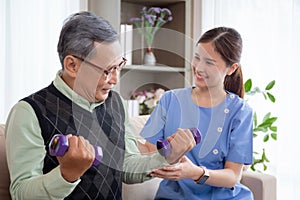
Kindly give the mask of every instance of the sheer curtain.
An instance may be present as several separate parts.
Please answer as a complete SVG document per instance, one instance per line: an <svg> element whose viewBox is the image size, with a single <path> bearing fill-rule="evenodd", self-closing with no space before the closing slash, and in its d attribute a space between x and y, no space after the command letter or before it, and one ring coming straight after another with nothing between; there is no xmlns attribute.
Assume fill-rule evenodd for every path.
<svg viewBox="0 0 300 200"><path fill-rule="evenodd" d="M276 176L278 181L277 183L278 199L297 199L300 188L300 177L297 169L299 168L296 164L299 157L299 141L300 137L298 132L297 121L298 106L296 96L298 92L298 85L296 81L298 78L297 69L299 65L298 59L300 50L300 1L298 0L234 0L203 0L202 15L203 32L213 27L220 26L229 26L238 30L242 35L244 42L243 54L241 63L245 79L252 78L254 86L258 86L264 88L269 81L276 80L276 84L273 93L277 99L276 103L272 105L263 101L249 101L252 107L260 113L265 113L271 111L272 115L279 117L276 123L278 127L278 140L275 142L271 141L266 144L267 155L270 160L267 172ZM255 148L261 145L256 139L255 141Z"/></svg>
<svg viewBox="0 0 300 200"><path fill-rule="evenodd" d="M79 11L83 7L83 0L29 0L25 1L21 0L1 0L0 9L0 72L0 123L4 123L11 107L19 100L37 90L48 85L54 79L56 72L60 69L60 65L56 49L60 30L64 19L72 13Z"/></svg>

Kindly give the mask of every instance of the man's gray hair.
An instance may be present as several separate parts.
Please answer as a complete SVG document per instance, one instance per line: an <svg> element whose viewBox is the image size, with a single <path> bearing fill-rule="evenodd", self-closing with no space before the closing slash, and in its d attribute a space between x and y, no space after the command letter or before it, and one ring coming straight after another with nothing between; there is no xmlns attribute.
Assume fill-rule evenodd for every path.
<svg viewBox="0 0 300 200"><path fill-rule="evenodd" d="M118 35L110 23L106 20L90 12L84 11L77 13L73 14L65 20L64 24L61 31L57 47L58 52L60 61L63 68L63 62L64 58L68 55L76 55L81 57L85 59L94 48L94 42L113 42L118 40Z"/></svg>

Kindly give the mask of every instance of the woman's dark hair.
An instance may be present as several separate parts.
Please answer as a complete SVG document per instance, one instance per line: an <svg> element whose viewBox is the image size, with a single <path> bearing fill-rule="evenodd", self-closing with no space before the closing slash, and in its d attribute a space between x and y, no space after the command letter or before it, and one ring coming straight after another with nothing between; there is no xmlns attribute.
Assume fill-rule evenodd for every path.
<svg viewBox="0 0 300 200"><path fill-rule="evenodd" d="M208 31L203 34L197 43L206 43L211 42L214 47L215 51L219 53L225 62L227 67L229 67L233 64L238 62L239 66L235 72L229 76L229 75L226 76L224 82L224 89L228 91L232 92L238 95L242 98L244 97L244 91L243 76L240 64L239 65L242 51L242 40L241 36L235 29L226 27L218 27Z"/></svg>
<svg viewBox="0 0 300 200"><path fill-rule="evenodd" d="M82 12L76 13L67 18L65 21L61 31L57 47L58 52L60 61L63 68L63 61L66 56L74 54L83 58L86 58L89 54L94 48L94 42L102 42L104 41L109 42L113 42L118 40L118 34L114 29L109 22L98 16L90 12L84 11Z"/></svg>

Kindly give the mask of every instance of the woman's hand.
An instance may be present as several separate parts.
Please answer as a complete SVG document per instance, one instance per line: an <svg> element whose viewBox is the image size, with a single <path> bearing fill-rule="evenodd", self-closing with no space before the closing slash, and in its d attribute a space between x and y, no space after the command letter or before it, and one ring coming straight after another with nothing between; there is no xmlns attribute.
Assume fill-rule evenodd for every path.
<svg viewBox="0 0 300 200"><path fill-rule="evenodd" d="M175 181L188 178L192 178L193 179L195 175L198 176L199 176L199 172L201 174L200 170L203 170L197 166L193 163L185 156L183 156L179 162L179 163L173 166L165 166L160 169L153 169L151 174L150 172L150 176L155 177L163 178L164 179L173 180Z"/></svg>

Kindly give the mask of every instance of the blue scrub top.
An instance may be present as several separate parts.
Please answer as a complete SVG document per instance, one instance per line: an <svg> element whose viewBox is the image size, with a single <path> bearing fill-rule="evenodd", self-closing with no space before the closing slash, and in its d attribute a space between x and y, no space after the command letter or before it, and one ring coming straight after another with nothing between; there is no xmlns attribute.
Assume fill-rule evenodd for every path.
<svg viewBox="0 0 300 200"><path fill-rule="evenodd" d="M192 87L167 91L160 100L142 130L141 135L150 142L156 144L157 139L166 138L176 132L178 128L186 129L196 127L200 130L202 137L200 144L196 145L191 151L186 154L189 159L198 166L204 166L209 169L215 170L224 168L225 161L229 161L248 165L252 163L253 141L253 127L252 110L247 103L236 95L229 92L225 100L215 107L207 108L196 105L191 99L192 93ZM163 180L156 195L156 199L190 199L208 199L212 200L217 199L236 199L240 200L244 199L251 200L253 196L250 190L242 184L238 183L231 189L206 185L195 184L191 178L177 181Z"/></svg>

